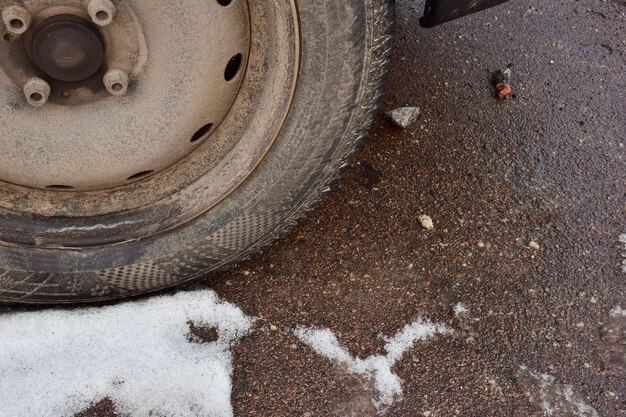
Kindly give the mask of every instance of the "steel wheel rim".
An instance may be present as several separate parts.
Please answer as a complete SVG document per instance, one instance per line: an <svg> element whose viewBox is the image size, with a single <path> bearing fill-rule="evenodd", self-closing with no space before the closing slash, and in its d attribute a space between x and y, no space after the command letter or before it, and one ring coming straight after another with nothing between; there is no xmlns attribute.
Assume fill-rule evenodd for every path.
<svg viewBox="0 0 626 417"><path fill-rule="evenodd" d="M286 116L296 83L299 54L298 25L295 5L292 1L278 0L274 2L233 0L226 8L235 7L238 2L245 3L253 36L250 48L241 57L241 85L223 120L209 129L211 136L202 131L206 125L194 129L187 141L193 143L200 136L196 151L163 170L140 169L126 178L136 182L121 187L98 191L78 192L63 192L30 188L8 183L0 183L0 232L5 243L46 248L97 246L147 237L177 227L195 218L221 201L241 183L262 160L274 141ZM261 107L275 115L272 121L258 112ZM28 233L15 233L17 227ZM177 215L162 216L174 211ZM278 30L270 26L278 23Z"/></svg>

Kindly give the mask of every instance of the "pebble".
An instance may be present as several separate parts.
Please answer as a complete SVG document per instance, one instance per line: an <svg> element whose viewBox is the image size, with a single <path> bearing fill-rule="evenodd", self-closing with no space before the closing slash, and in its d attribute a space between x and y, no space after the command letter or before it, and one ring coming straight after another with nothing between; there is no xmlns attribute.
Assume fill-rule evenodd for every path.
<svg viewBox="0 0 626 417"><path fill-rule="evenodd" d="M418 219L422 227L427 230L431 230L434 229L434 223L431 217L427 215L420 215Z"/></svg>
<svg viewBox="0 0 626 417"><path fill-rule="evenodd" d="M278 329L278 327L274 325L271 325L270 328L271 331L277 331Z"/></svg>
<svg viewBox="0 0 626 417"><path fill-rule="evenodd" d="M485 243L481 241L479 241L477 245L478 245L479 248L483 248L485 247Z"/></svg>
<svg viewBox="0 0 626 417"><path fill-rule="evenodd" d="M509 68L507 68L503 70L502 69L495 71L492 75L492 79L494 84L509 84L511 79L512 74L512 70Z"/></svg>
<svg viewBox="0 0 626 417"><path fill-rule="evenodd" d="M540 250L540 246L537 242L533 241L531 241L530 243L529 241L528 247L534 250Z"/></svg>
<svg viewBox="0 0 626 417"><path fill-rule="evenodd" d="M395 126L406 129L413 125L418 119L421 114L421 110L416 107L403 107L385 112L385 114Z"/></svg>

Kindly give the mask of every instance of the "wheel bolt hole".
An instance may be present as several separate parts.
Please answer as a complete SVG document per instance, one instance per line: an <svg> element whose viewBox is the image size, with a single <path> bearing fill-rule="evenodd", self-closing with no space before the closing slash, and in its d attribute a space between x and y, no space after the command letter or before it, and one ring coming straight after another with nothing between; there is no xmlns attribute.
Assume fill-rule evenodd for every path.
<svg viewBox="0 0 626 417"><path fill-rule="evenodd" d="M12 29L19 30L23 28L24 28L25 24L22 20L18 19L12 19L9 23Z"/></svg>
<svg viewBox="0 0 626 417"><path fill-rule="evenodd" d="M112 90L116 92L121 92L124 88L123 84L119 83L114 83L111 87Z"/></svg>
<svg viewBox="0 0 626 417"><path fill-rule="evenodd" d="M30 99L35 102L39 102L43 100L43 95L39 93L33 93L30 95Z"/></svg>
<svg viewBox="0 0 626 417"><path fill-rule="evenodd" d="M97 12L96 13L96 18L101 21L106 21L109 19L109 15L106 11L102 10L101 10Z"/></svg>
<svg viewBox="0 0 626 417"><path fill-rule="evenodd" d="M231 4L232 0L217 0L218 4L220 4L222 6L227 6Z"/></svg>
<svg viewBox="0 0 626 417"><path fill-rule="evenodd" d="M135 181L146 177L153 174L156 171L150 170L146 170L148 171L143 171L135 174L129 177L128 177L127 181Z"/></svg>
<svg viewBox="0 0 626 417"><path fill-rule="evenodd" d="M226 67L224 76L226 81L231 81L236 77L240 70L242 64L243 58L241 54L237 54L231 58Z"/></svg>
<svg viewBox="0 0 626 417"><path fill-rule="evenodd" d="M213 127L213 123L209 123L198 130L193 136L191 140L191 143L195 143L205 138L212 129Z"/></svg>
<svg viewBox="0 0 626 417"><path fill-rule="evenodd" d="M71 186L65 185L51 185L44 187L49 190L64 191L74 190L75 188Z"/></svg>

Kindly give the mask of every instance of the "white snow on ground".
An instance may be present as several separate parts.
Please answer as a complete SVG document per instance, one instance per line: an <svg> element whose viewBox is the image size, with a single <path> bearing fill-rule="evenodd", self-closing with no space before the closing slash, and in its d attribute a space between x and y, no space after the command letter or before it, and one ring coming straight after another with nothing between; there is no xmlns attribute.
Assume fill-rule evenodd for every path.
<svg viewBox="0 0 626 417"><path fill-rule="evenodd" d="M402 395L402 380L391 370L408 350L412 348L417 341L431 338L439 334L448 334L454 332L446 326L436 324L426 321L418 320L406 326L391 338L386 339L385 349L387 352L387 356L377 355L362 359L351 356L346 349L342 347L335 334L329 329L298 328L295 332L296 336L319 354L341 365L346 366L349 372L362 375L369 378L373 378L376 388L379 393L379 398L373 401L375 406L379 409L392 404L395 398Z"/></svg>
<svg viewBox="0 0 626 417"><path fill-rule="evenodd" d="M171 417L232 416L231 395L232 356L229 350L231 343L245 334L252 327L252 320L236 307L219 300L214 292L204 291L156 298L147 301L126 303L118 306L67 311L60 310L0 315L0 361L0 417L61 417L70 416L107 397L111 399L121 413L136 416L161 415ZM216 326L219 337L216 343L188 343L189 321L202 326Z"/></svg>
<svg viewBox="0 0 626 417"><path fill-rule="evenodd" d="M622 273L623 271L626 275L626 233L622 234L624 235L620 235L619 240L622 244L623 246L622 250L623 249L622 255L624 258L624 260L622 262Z"/></svg>
<svg viewBox="0 0 626 417"><path fill-rule="evenodd" d="M614 318L622 317L626 317L626 310L623 310L619 305L610 310L610 316Z"/></svg>
<svg viewBox="0 0 626 417"><path fill-rule="evenodd" d="M465 304L461 303L457 303L453 308L454 313L456 317L465 316L469 315L470 310L469 309Z"/></svg>
<svg viewBox="0 0 626 417"><path fill-rule="evenodd" d="M545 417L600 417L598 412L592 407L584 402L582 396L575 391L572 385L561 384L556 383L553 376L546 374L541 374L528 369L525 365L520 367L517 377L520 384L526 388L526 393L531 401L540 406Z"/></svg>

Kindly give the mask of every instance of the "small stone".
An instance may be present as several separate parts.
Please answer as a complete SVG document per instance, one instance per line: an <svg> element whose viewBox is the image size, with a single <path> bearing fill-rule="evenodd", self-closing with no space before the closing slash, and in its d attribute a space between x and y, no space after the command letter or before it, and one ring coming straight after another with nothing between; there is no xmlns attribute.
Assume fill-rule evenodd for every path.
<svg viewBox="0 0 626 417"><path fill-rule="evenodd" d="M584 327L585 326L584 322L581 321L581 322L576 323L575 326L580 329Z"/></svg>
<svg viewBox="0 0 626 417"><path fill-rule="evenodd" d="M421 114L421 110L416 107L402 107L396 109L385 112L385 114L390 120L394 125L403 129L407 129L416 122Z"/></svg>
<svg viewBox="0 0 626 417"><path fill-rule="evenodd" d="M540 246L537 242L533 241L531 241L530 243L529 241L528 247L534 250L540 250Z"/></svg>
<svg viewBox="0 0 626 417"><path fill-rule="evenodd" d="M483 248L485 247L485 243L481 241L480 240L477 244L477 245L479 248Z"/></svg>
<svg viewBox="0 0 626 417"><path fill-rule="evenodd" d="M512 93L512 89L510 83L512 72L511 68L496 70L492 75L492 81L495 87L495 91L494 96L499 99L504 99Z"/></svg>
<svg viewBox="0 0 626 417"><path fill-rule="evenodd" d="M593 304L596 304L597 302L597 301L596 297L592 296L589 301Z"/></svg>
<svg viewBox="0 0 626 417"><path fill-rule="evenodd" d="M511 68L507 68L503 70L502 69L495 71L492 75L492 80L495 85L502 84L509 84L511 79L512 73L512 72Z"/></svg>
<svg viewBox="0 0 626 417"><path fill-rule="evenodd" d="M428 417L432 416L432 412L430 411L425 411L422 413L423 417Z"/></svg>
<svg viewBox="0 0 626 417"><path fill-rule="evenodd" d="M271 325L270 328L271 331L277 331L278 329L278 327L274 325Z"/></svg>
<svg viewBox="0 0 626 417"><path fill-rule="evenodd" d="M434 229L434 223L431 217L427 215L420 215L418 219L422 227L427 230L431 230Z"/></svg>

